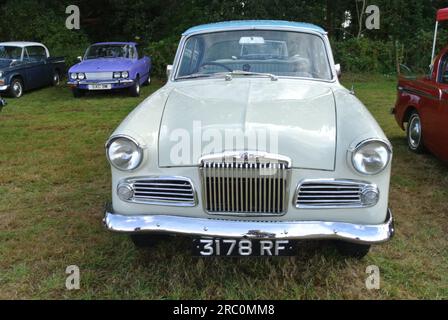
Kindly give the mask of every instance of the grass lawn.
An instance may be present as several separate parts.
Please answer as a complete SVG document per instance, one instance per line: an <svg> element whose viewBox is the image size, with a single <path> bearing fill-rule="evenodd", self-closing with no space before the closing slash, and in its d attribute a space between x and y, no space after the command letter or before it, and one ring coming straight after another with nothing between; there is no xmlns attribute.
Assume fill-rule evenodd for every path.
<svg viewBox="0 0 448 320"><path fill-rule="evenodd" d="M9 104L0 115L0 299L30 298L69 299L119 298L146 299L208 298L237 299L355 299L448 298L448 168L430 155L415 155L408 151L403 134L388 111L395 101L396 79L379 76L369 77L351 75L343 79L348 88L354 83L357 96L367 105L395 146L390 204L396 218L396 236L390 243L373 247L370 254L361 261L341 258L330 246L320 247L318 242L303 243L298 257L263 259L198 259L190 256L188 240L175 239L149 251L137 251L127 236L109 233L103 229L101 222L105 200L110 199L110 173L103 146L110 133L141 100L163 84L155 81L143 90L142 98L131 98L123 94L106 95L100 94L74 100L69 90L63 87L44 89L27 93L21 100L8 99ZM70 265L78 265L81 271L81 290L68 291L65 287L65 268ZM377 265L381 272L381 289L368 291L365 286L368 265Z"/></svg>

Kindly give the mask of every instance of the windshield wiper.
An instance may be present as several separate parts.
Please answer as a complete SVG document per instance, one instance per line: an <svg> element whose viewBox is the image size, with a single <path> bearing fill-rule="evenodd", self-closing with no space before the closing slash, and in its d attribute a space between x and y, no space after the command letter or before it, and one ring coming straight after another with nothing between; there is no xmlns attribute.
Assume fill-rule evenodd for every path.
<svg viewBox="0 0 448 320"><path fill-rule="evenodd" d="M275 75L270 73L262 73L246 71L238 70L234 70L234 71L226 73L225 76L227 81L231 81L234 75L235 76L261 76L268 77L272 80L270 81L277 81L278 79L279 78Z"/></svg>
<svg viewBox="0 0 448 320"><path fill-rule="evenodd" d="M217 74L208 74L196 73L194 74L187 75L185 76L177 77L177 79L191 79L198 78L211 77Z"/></svg>

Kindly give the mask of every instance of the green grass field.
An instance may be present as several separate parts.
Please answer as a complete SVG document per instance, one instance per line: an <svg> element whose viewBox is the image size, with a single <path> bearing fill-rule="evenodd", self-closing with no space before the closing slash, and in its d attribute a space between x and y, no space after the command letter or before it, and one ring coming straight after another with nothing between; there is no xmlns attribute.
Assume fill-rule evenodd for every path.
<svg viewBox="0 0 448 320"><path fill-rule="evenodd" d="M110 198L110 170L104 155L104 143L112 131L137 104L163 84L158 81L145 88L141 98L129 98L125 94L93 95L74 100L67 88L59 87L30 92L18 100L8 99L9 104L0 115L0 299L32 298L60 299L258 299L369 299L448 298L448 168L431 155L415 155L408 151L402 132L388 111L395 101L396 79L381 77L344 76L344 84L349 87L354 83L357 96L367 105L395 146L390 204L396 218L396 237L389 243L374 247L369 255L361 261L340 257L332 247L315 242L302 243L298 257L263 259L201 259L191 257L187 239L174 239L148 251L137 251L127 236L112 234L104 230L101 223L104 203ZM65 287L66 268L70 265L78 265L81 271L81 290L68 291ZM370 291L365 288L366 268L376 264L381 270L381 289Z"/></svg>

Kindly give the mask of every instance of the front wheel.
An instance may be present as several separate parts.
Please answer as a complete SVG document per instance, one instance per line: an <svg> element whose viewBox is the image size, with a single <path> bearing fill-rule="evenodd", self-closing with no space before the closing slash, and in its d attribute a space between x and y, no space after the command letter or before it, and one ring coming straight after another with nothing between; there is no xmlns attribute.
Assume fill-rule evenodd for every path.
<svg viewBox="0 0 448 320"><path fill-rule="evenodd" d="M15 98L20 98L23 94L23 89L24 91L22 79L16 78L14 80L13 78L10 88L10 95Z"/></svg>
<svg viewBox="0 0 448 320"><path fill-rule="evenodd" d="M413 111L409 119L407 130L407 139L408 145L410 150L418 154L424 153L425 149L423 141L423 136L421 120L419 115L417 111Z"/></svg>
<svg viewBox="0 0 448 320"><path fill-rule="evenodd" d="M134 84L130 87L129 92L132 97L139 97L140 95L140 79L138 76L135 80Z"/></svg>
<svg viewBox="0 0 448 320"><path fill-rule="evenodd" d="M370 249L371 246L367 244L359 244L347 242L339 241L336 242L336 247L340 254L344 256L358 259L362 259L364 257L369 253Z"/></svg>
<svg viewBox="0 0 448 320"><path fill-rule="evenodd" d="M60 75L58 71L56 70L55 69L52 80L52 85L54 86L58 86L60 83Z"/></svg>

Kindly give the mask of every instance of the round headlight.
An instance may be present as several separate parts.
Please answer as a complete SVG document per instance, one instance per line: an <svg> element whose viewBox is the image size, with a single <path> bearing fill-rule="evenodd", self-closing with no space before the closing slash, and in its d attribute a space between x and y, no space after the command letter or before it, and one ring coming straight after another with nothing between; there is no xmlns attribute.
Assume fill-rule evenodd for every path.
<svg viewBox="0 0 448 320"><path fill-rule="evenodd" d="M122 72L122 77L124 78L128 78L129 76L129 72L125 71L126 72Z"/></svg>
<svg viewBox="0 0 448 320"><path fill-rule="evenodd" d="M363 174L369 175L373 175L377 174L381 172L386 168L390 161L392 153L390 146L386 143L380 140L369 140L361 143L357 146L353 152L352 157L352 163L355 169L359 172Z"/></svg>
<svg viewBox="0 0 448 320"><path fill-rule="evenodd" d="M110 163L119 170L128 171L136 169L141 163L143 158L143 151L135 142L128 138L124 137L117 137L109 142L107 146L107 156Z"/></svg>
<svg viewBox="0 0 448 320"><path fill-rule="evenodd" d="M120 78L121 76L121 72L113 72L113 78Z"/></svg>
<svg viewBox="0 0 448 320"><path fill-rule="evenodd" d="M78 78L78 74L76 73L71 73L70 76L71 79L76 80Z"/></svg>
<svg viewBox="0 0 448 320"><path fill-rule="evenodd" d="M83 80L85 79L85 74L83 73L79 73L78 75L78 79Z"/></svg>

